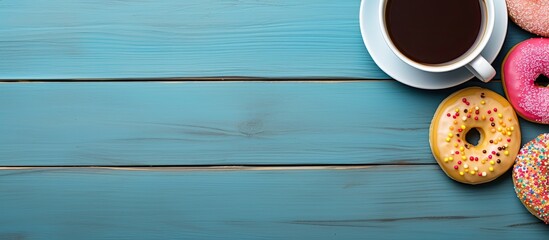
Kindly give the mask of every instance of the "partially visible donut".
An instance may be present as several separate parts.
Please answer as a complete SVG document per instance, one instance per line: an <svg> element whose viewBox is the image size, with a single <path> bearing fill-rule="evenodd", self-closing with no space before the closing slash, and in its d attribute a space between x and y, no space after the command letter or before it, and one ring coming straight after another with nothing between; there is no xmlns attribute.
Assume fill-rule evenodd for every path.
<svg viewBox="0 0 549 240"><path fill-rule="evenodd" d="M522 28L532 33L540 35L545 37L549 37L549 0L506 0L508 10L510 18L518 25Z"/></svg>
<svg viewBox="0 0 549 240"><path fill-rule="evenodd" d="M504 60L502 67L502 75L505 92L509 100L519 115L527 120L538 123L549 124L549 87L536 85L535 80L542 75L549 76L549 39L539 38L534 38L523 41L512 48Z"/></svg>
<svg viewBox="0 0 549 240"><path fill-rule="evenodd" d="M513 179L515 190L519 199L532 214L542 220L547 224L549 224L549 193L548 189L549 185L549 134L541 134L533 140L524 145L517 156L513 171Z"/></svg>
<svg viewBox="0 0 549 240"><path fill-rule="evenodd" d="M436 111L430 126L430 145L433 155L444 172L451 178L462 183L477 184L488 182L495 179L507 171L513 164L517 153L520 147L521 134L518 120L514 110L507 100L498 94L490 90L477 87L471 87L459 91L449 96L442 102ZM466 136L469 131L476 129L480 134L480 139L476 145L467 141Z"/></svg>

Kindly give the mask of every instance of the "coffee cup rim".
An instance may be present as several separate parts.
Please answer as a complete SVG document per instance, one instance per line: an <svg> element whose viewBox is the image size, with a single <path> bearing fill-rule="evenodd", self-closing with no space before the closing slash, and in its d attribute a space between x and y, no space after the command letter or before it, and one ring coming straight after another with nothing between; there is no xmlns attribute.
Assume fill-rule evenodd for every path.
<svg viewBox="0 0 549 240"><path fill-rule="evenodd" d="M478 57L489 41L492 34L495 22L495 16L493 0L478 0L485 3L485 10L484 14L485 24L485 28L482 34L481 39L476 45L473 51L469 52L464 58L462 55L460 60L448 64L432 65L422 64L412 60L400 52L393 43L387 31L387 27L385 21L385 8L388 0L381 0L379 6L378 12L379 22L381 29L381 34L383 37L384 41L395 55L401 60L409 65L421 70L431 72L445 72L454 70L463 67Z"/></svg>

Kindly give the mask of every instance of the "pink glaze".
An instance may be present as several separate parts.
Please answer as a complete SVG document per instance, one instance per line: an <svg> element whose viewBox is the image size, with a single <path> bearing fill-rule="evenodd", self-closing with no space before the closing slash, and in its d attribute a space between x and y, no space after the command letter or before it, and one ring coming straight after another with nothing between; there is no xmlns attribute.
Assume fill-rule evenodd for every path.
<svg viewBox="0 0 549 240"><path fill-rule="evenodd" d="M533 84L535 80L541 74L549 77L549 39L539 38L533 38L523 41L514 47L507 56L503 64L503 79L508 100L519 114L526 119L535 122L545 124L549 124L549 87L544 87Z"/></svg>

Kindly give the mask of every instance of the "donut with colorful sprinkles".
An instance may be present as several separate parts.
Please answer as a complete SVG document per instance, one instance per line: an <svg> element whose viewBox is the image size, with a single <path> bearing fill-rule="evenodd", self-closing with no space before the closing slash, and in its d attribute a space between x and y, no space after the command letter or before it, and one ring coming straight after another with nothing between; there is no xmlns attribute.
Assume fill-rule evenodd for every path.
<svg viewBox="0 0 549 240"><path fill-rule="evenodd" d="M518 155L513 170L513 179L515 190L519 199L532 214L548 224L549 224L549 192L547 188L549 187L549 134L545 133L540 135L523 146Z"/></svg>
<svg viewBox="0 0 549 240"><path fill-rule="evenodd" d="M492 181L510 169L520 148L521 133L519 123L514 110L508 101L498 94L490 90L477 87L471 87L459 91L446 98L439 106L435 113L430 126L430 145L433 155L444 172L451 178L459 182L470 184L478 184ZM478 143L469 143L466 137L471 130L477 131L480 136Z"/></svg>

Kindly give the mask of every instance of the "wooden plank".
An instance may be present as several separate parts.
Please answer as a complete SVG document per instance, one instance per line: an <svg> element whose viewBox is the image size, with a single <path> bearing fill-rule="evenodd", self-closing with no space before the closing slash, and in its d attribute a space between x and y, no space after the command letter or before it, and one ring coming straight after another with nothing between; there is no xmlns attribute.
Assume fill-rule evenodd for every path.
<svg viewBox="0 0 549 240"><path fill-rule="evenodd" d="M440 101L458 88L439 91L428 91L413 89L392 81L364 81L339 83L267 82L234 82L120 83L20 83L0 84L0 166L105 165L181 165L298 164L373 164L434 163L428 145L428 129L433 114ZM522 121L523 142L529 140L543 132L549 132L549 127ZM501 92L501 82L494 82L486 86Z"/></svg>
<svg viewBox="0 0 549 240"><path fill-rule="evenodd" d="M54 169L0 170L0 238L23 239L237 239L400 239L404 237L408 239L546 239L549 228L529 213L515 196L510 175L505 175L497 182L480 186L463 185L449 180L437 166L384 166L362 169L334 170L194 171L173 170L159 171L128 171L97 169Z"/></svg>
<svg viewBox="0 0 549 240"><path fill-rule="evenodd" d="M190 0L183 1L171 0L158 1L154 0L128 1L94 0L77 1L69 0L5 0L0 2L0 79L37 79L183 77L232 76L257 77L319 77L388 78L372 61L363 44L359 29L358 16L360 1L306 0L278 0L274 1L246 0L234 1ZM531 36L511 23L503 51L494 65L499 68L501 59L513 44Z"/></svg>

